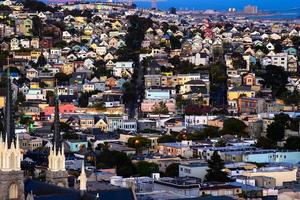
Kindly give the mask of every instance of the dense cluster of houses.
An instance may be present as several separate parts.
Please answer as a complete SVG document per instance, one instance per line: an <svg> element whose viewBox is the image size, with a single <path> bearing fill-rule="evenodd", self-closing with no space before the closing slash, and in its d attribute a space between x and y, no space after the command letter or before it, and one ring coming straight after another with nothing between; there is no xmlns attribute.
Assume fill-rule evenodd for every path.
<svg viewBox="0 0 300 200"><path fill-rule="evenodd" d="M161 11L136 9L131 9L120 4L81 3L48 7L49 10L41 11L31 10L22 3L6 0L1 2L0 19L0 37L1 63L4 71L9 69L18 120L15 132L20 135L20 147L26 151L33 152L48 147L52 148L52 126L55 116L54 98L59 98L59 112L62 136L66 138L63 142L68 153L73 154L79 159L93 160L100 144L108 144L108 149L123 152L135 161L140 159L159 165L159 171L164 172L170 164L178 163L179 178L161 177L155 172L152 177L128 178L115 177L116 172L94 173L89 179L94 180L96 175L106 180L110 179L112 185L126 187L133 185L138 199L154 198L163 199L188 198L208 195L219 196L224 199L238 196L253 198L261 198L265 196L278 196L284 199L293 199L297 194L299 177L298 168L300 154L298 150L283 150L276 147L266 148L255 146L258 139L268 135L268 128L277 114L284 113L292 119L297 119L300 96L299 62L300 40L300 22L271 21L267 20L257 21L229 16L210 16L201 14L173 14ZM137 59L131 58L125 59L129 54L128 40L131 26L128 17L134 15L151 20L151 26L144 31ZM208 167L207 163L216 151L225 163L225 170L234 181L220 184L214 183L203 183ZM207 135L204 140L190 139L189 134L201 133L211 127L221 132L227 120L234 118L246 125L244 138L239 133L220 135ZM221 101L223 105L215 105L216 91L214 78L215 66L223 67L222 72L217 78L222 79L225 87ZM149 139L150 144L139 156L136 149L127 146L128 140L137 136ZM284 138L275 142L282 149L288 136L299 137L299 128L284 127ZM66 160L66 169L80 169L77 160ZM0 107L4 108L6 99L5 95L0 89ZM177 141L160 142L163 136L175 136ZM126 102L125 98L132 84L136 84L130 92L132 103ZM225 145L219 146L220 141L226 141Z"/></svg>

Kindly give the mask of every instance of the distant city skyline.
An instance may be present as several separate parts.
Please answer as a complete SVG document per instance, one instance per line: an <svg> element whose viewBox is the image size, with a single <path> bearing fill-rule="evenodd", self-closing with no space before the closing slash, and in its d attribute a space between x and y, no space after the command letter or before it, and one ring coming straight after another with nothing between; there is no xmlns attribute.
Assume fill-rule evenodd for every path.
<svg viewBox="0 0 300 200"><path fill-rule="evenodd" d="M289 10L295 8L299 8L298 12L300 13L300 1L292 0L293 1L277 0L212 0L208 1L196 0L184 0L186 1L178 0L164 0L162 1L158 1L158 8L161 9L167 9L170 7L175 7L178 9L188 9L203 10L207 9L222 10L226 10L231 7L233 7L239 10L241 10L247 5L254 5L258 6L258 9L263 10L277 11L282 10ZM144 7L146 8L151 6L151 2L145 2L137 1L136 4L140 7Z"/></svg>

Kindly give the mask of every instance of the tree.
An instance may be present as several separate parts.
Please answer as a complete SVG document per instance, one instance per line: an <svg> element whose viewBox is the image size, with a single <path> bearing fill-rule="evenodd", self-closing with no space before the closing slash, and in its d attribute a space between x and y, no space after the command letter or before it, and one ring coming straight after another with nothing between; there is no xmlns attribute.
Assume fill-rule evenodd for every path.
<svg viewBox="0 0 300 200"><path fill-rule="evenodd" d="M140 161L136 163L136 169L139 176L151 176L152 173L158 173L159 171L159 166L155 163L144 161Z"/></svg>
<svg viewBox="0 0 300 200"><path fill-rule="evenodd" d="M175 36L170 36L170 41L171 47L173 50L176 49L180 49L181 47L181 42L179 37Z"/></svg>
<svg viewBox="0 0 300 200"><path fill-rule="evenodd" d="M58 84L69 83L69 81L72 76L73 75L68 75L64 73L60 72L58 73L57 74L56 72L55 77L58 82Z"/></svg>
<svg viewBox="0 0 300 200"><path fill-rule="evenodd" d="M169 13L172 14L176 14L176 8L175 7L171 7L170 9L169 7Z"/></svg>
<svg viewBox="0 0 300 200"><path fill-rule="evenodd" d="M246 124L242 121L238 119L234 118L229 118L224 121L222 132L223 134L240 135L238 136L245 135Z"/></svg>
<svg viewBox="0 0 300 200"><path fill-rule="evenodd" d="M179 163L173 163L169 165L168 165L165 171L165 176L170 177L178 177L179 175Z"/></svg>
<svg viewBox="0 0 300 200"><path fill-rule="evenodd" d="M52 7L47 5L44 3L40 1L34 0L22 0L21 2L24 6L24 8L26 8L30 10L31 11L46 12L46 11L55 12L56 10L56 9Z"/></svg>
<svg viewBox="0 0 300 200"><path fill-rule="evenodd" d="M289 136L291 137L287 137L289 138L287 139L284 147L287 149L292 150L300 150L300 137L298 136Z"/></svg>
<svg viewBox="0 0 300 200"><path fill-rule="evenodd" d="M287 114L281 113L274 116L274 121L283 125L286 127L290 125L289 124L291 120L290 116Z"/></svg>
<svg viewBox="0 0 300 200"><path fill-rule="evenodd" d="M227 105L227 78L226 65L220 62L213 64L210 68L210 88L211 94L210 96L211 98L210 102L212 106L217 107L225 107L223 106Z"/></svg>
<svg viewBox="0 0 300 200"><path fill-rule="evenodd" d="M266 137L259 137L256 142L255 145L255 146L259 148L268 149L275 148L276 146L273 141Z"/></svg>
<svg viewBox="0 0 300 200"><path fill-rule="evenodd" d="M262 78L264 79L263 84L266 87L270 87L272 91L272 96L275 97L280 97L285 90L286 90L285 86L287 83L288 76L283 67L281 67L273 65L268 65L267 67L266 65L266 70L264 74L262 74Z"/></svg>
<svg viewBox="0 0 300 200"><path fill-rule="evenodd" d="M202 106L195 104L191 104L187 106L186 106L185 110L185 114L188 115L205 115L209 113L210 113L211 109L209 106Z"/></svg>
<svg viewBox="0 0 300 200"><path fill-rule="evenodd" d="M225 171L223 171L224 167L224 163L223 161L217 152L218 151L214 151L213 156L212 154L211 160L208 161L208 168L207 173L205 177L205 181L208 182L213 181L222 182L226 182L230 181L230 179Z"/></svg>
<svg viewBox="0 0 300 200"><path fill-rule="evenodd" d="M169 112L168 108L164 102L160 102L159 104L154 106L153 113L156 114L168 114Z"/></svg>
<svg viewBox="0 0 300 200"><path fill-rule="evenodd" d="M135 172L135 167L132 162L130 158L124 153L122 152L115 151L103 150L97 157L97 163L100 164L96 166L100 166L108 168L111 168L116 167L117 175L119 176L128 177L132 176Z"/></svg>
<svg viewBox="0 0 300 200"><path fill-rule="evenodd" d="M73 130L69 123L61 122L60 121L59 127L60 125L60 130L63 132L72 132Z"/></svg>
<svg viewBox="0 0 300 200"><path fill-rule="evenodd" d="M17 105L21 105L26 101L26 97L25 96L22 92L18 92L17 97L16 103Z"/></svg>
<svg viewBox="0 0 300 200"><path fill-rule="evenodd" d="M63 48L67 46L67 42L62 40L60 41L59 41L53 44L55 45L52 45L56 48Z"/></svg>
<svg viewBox="0 0 300 200"><path fill-rule="evenodd" d="M64 140L74 140L79 139L79 136L75 133L71 132L67 132L62 135L62 136Z"/></svg>
<svg viewBox="0 0 300 200"><path fill-rule="evenodd" d="M203 131L203 134L207 136L208 137L218 137L219 135L219 128L217 128L219 127L210 126L206 127Z"/></svg>
<svg viewBox="0 0 300 200"><path fill-rule="evenodd" d="M87 107L88 105L89 94L85 92L86 93L81 93L81 95L79 97L78 102L80 107Z"/></svg>
<svg viewBox="0 0 300 200"><path fill-rule="evenodd" d="M300 101L300 93L296 90L292 92L287 91L282 94L282 99L283 99L285 104L290 105L299 105Z"/></svg>
<svg viewBox="0 0 300 200"><path fill-rule="evenodd" d="M125 104L128 105L133 102L133 101L135 97L136 91L136 87L130 82L125 82L123 85L123 99Z"/></svg>
<svg viewBox="0 0 300 200"><path fill-rule="evenodd" d="M53 91L50 90L46 92L46 98L49 105L52 103L52 107L54 103L54 95L55 95Z"/></svg>
<svg viewBox="0 0 300 200"><path fill-rule="evenodd" d="M285 132L285 125L280 123L281 122L277 122L275 121L271 123L267 128L267 133L266 137L275 142L280 141L284 138Z"/></svg>
<svg viewBox="0 0 300 200"><path fill-rule="evenodd" d="M46 65L47 63L46 59L42 53L38 58L37 62L37 66L40 67L42 67Z"/></svg>
<svg viewBox="0 0 300 200"><path fill-rule="evenodd" d="M41 31L43 27L42 27L43 25L41 20L38 16L34 16L32 19L32 22L33 28L32 32L34 36L41 36Z"/></svg>
<svg viewBox="0 0 300 200"><path fill-rule="evenodd" d="M247 65L247 63L244 59L242 54L238 53L233 53L232 56L233 67L236 69L246 69Z"/></svg>
<svg viewBox="0 0 300 200"><path fill-rule="evenodd" d="M215 143L215 147L224 147L228 144L227 143L225 140L221 139L219 140Z"/></svg>
<svg viewBox="0 0 300 200"><path fill-rule="evenodd" d="M160 136L158 139L158 143L163 143L176 142L176 137L175 137L172 135L162 135L164 136Z"/></svg>
<svg viewBox="0 0 300 200"><path fill-rule="evenodd" d="M20 122L20 124L28 126L31 124L35 123L34 122L31 118L27 117L21 117Z"/></svg>
<svg viewBox="0 0 300 200"><path fill-rule="evenodd" d="M151 141L148 139L144 137L140 136L135 136L137 137L132 137L128 139L128 143L127 141L129 147L135 148L137 153L141 152L142 150L150 147Z"/></svg>

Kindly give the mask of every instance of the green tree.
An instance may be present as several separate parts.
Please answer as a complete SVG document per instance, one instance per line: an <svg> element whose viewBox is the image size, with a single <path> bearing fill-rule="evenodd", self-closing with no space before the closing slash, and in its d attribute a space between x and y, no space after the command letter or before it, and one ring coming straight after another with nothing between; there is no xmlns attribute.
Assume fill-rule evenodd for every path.
<svg viewBox="0 0 300 200"><path fill-rule="evenodd" d="M165 103L164 102L160 102L159 104L154 106L153 113L156 114L168 114L169 112L169 111Z"/></svg>
<svg viewBox="0 0 300 200"><path fill-rule="evenodd" d="M81 93L81 95L79 97L78 102L80 107L87 107L88 105L89 94L85 92L86 93Z"/></svg>
<svg viewBox="0 0 300 200"><path fill-rule="evenodd" d="M21 117L20 122L20 124L28 126L31 124L35 123L34 122L31 118L27 117Z"/></svg>
<svg viewBox="0 0 300 200"><path fill-rule="evenodd" d="M172 14L176 14L176 8L175 7L171 7L170 9L169 7L169 13Z"/></svg>
<svg viewBox="0 0 300 200"><path fill-rule="evenodd" d="M292 150L300 150L300 137L298 136L291 136L287 138L286 142L284 147L287 149Z"/></svg>
<svg viewBox="0 0 300 200"><path fill-rule="evenodd" d="M42 53L38 58L37 62L37 66L41 68L42 67L46 65L47 63L46 59Z"/></svg>
<svg viewBox="0 0 300 200"><path fill-rule="evenodd" d="M67 132L62 135L62 136L64 140L75 140L79 139L79 137L76 133L72 132Z"/></svg>
<svg viewBox="0 0 300 200"><path fill-rule="evenodd" d="M70 75L64 74L66 73L58 72L60 73L56 73L55 76L55 77L58 82L58 84L67 83L69 83L69 81L72 76L70 73Z"/></svg>
<svg viewBox="0 0 300 200"><path fill-rule="evenodd" d="M275 148L276 146L273 141L266 137L259 137L256 142L255 145L255 146L259 148L268 149Z"/></svg>
<svg viewBox="0 0 300 200"><path fill-rule="evenodd" d="M135 174L135 167L132 162L130 158L124 153L122 152L105 150L98 155L97 156L97 166L101 166L107 168L112 168L116 167L117 175L125 177L129 177Z"/></svg>
<svg viewBox="0 0 300 200"><path fill-rule="evenodd" d="M283 125L286 127L288 127L291 120L291 119L288 114L281 113L274 116L274 121Z"/></svg>
<svg viewBox="0 0 300 200"><path fill-rule="evenodd" d="M284 124L282 124L279 122L274 121L274 122L271 123L267 128L267 133L266 137L275 142L280 141L284 138L285 132L285 128Z"/></svg>
<svg viewBox="0 0 300 200"><path fill-rule="evenodd" d="M170 177L178 177L179 175L179 163L173 163L169 165L168 165L165 172L165 176Z"/></svg>
<svg viewBox="0 0 300 200"><path fill-rule="evenodd" d="M171 48L174 49L180 49L181 47L181 43L180 38L175 36L171 36L170 39Z"/></svg>
<svg viewBox="0 0 300 200"><path fill-rule="evenodd" d="M52 99L52 107L54 103L53 99L54 101L54 92L50 90L46 92L46 98L49 105L51 102Z"/></svg>
<svg viewBox="0 0 300 200"><path fill-rule="evenodd" d="M227 80L226 65L220 62L211 64L209 72L210 74L210 87L211 99L210 101L211 105L215 106L216 107L224 107L224 105L227 105Z"/></svg>
<svg viewBox="0 0 300 200"><path fill-rule="evenodd" d="M55 48L63 48L67 46L67 43L65 41L62 40L57 42L53 45Z"/></svg>
<svg viewBox="0 0 300 200"><path fill-rule="evenodd" d="M158 143L163 143L176 142L176 137L172 135L163 135L158 138Z"/></svg>
<svg viewBox="0 0 300 200"><path fill-rule="evenodd" d="M143 150L150 147L151 141L148 139L144 137L140 136L135 136L137 137L132 137L128 139L128 143L127 141L129 147L135 148L137 153L139 153Z"/></svg>
<svg viewBox="0 0 300 200"><path fill-rule="evenodd" d="M41 36L41 33L43 26L41 19L37 16L35 16L32 18L32 22L33 26L32 32L34 36Z"/></svg>
<svg viewBox="0 0 300 200"><path fill-rule="evenodd" d="M17 97L16 103L17 105L21 105L26 101L26 97L25 96L22 92L18 92Z"/></svg>
<svg viewBox="0 0 300 200"><path fill-rule="evenodd" d="M151 176L152 173L158 173L159 171L159 166L155 163L144 161L140 161L136 163L136 169L139 176Z"/></svg>
<svg viewBox="0 0 300 200"><path fill-rule="evenodd" d="M127 105L129 104L134 100L136 92L136 87L130 82L125 82L123 85L123 99L125 104Z"/></svg>
<svg viewBox="0 0 300 200"><path fill-rule="evenodd" d="M296 91L292 92L287 91L283 93L281 98L282 98L285 104L290 105L299 105L300 101L300 94L299 92L295 90Z"/></svg>
<svg viewBox="0 0 300 200"><path fill-rule="evenodd" d="M221 182L226 182L230 181L230 179L225 171L223 171L224 167L224 162L221 158L217 152L218 151L214 151L213 156L212 154L211 160L208 161L208 168L207 173L205 177L205 181L208 182L214 181Z"/></svg>
<svg viewBox="0 0 300 200"><path fill-rule="evenodd" d="M217 147L224 147L228 144L227 143L225 140L221 139L219 140L215 143L216 148Z"/></svg>
<svg viewBox="0 0 300 200"><path fill-rule="evenodd" d="M224 134L239 135L239 136L247 134L245 132L246 127L247 128L246 124L242 121L238 119L234 118L229 118L224 121L222 132Z"/></svg>
<svg viewBox="0 0 300 200"><path fill-rule="evenodd" d="M280 97L285 90L286 90L285 86L287 83L288 76L286 71L281 67L276 66L272 65L268 65L270 66L266 66L266 70L264 74L262 74L262 78L264 79L263 84L266 88L267 87L271 88L273 97Z"/></svg>

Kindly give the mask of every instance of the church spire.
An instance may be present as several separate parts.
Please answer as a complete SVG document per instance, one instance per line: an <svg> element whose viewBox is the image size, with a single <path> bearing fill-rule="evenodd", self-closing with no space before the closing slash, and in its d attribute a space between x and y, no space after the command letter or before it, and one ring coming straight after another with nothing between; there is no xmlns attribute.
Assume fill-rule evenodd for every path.
<svg viewBox="0 0 300 200"><path fill-rule="evenodd" d="M7 88L6 92L5 111L5 130L8 142L8 146L9 148L13 140L15 140L15 130L14 115L12 97L11 81L10 76L10 70L9 59L8 57L8 62L7 79Z"/></svg>
<svg viewBox="0 0 300 200"><path fill-rule="evenodd" d="M80 180L80 191L86 191L87 189L87 179L85 171L84 163L84 159L82 162L81 173L79 177L78 178L79 182Z"/></svg>
<svg viewBox="0 0 300 200"><path fill-rule="evenodd" d="M54 129L53 138L53 142L55 146L53 147L58 151L61 146L60 135L60 127L59 110L59 101L57 91L57 89L55 89L55 101L54 118Z"/></svg>

